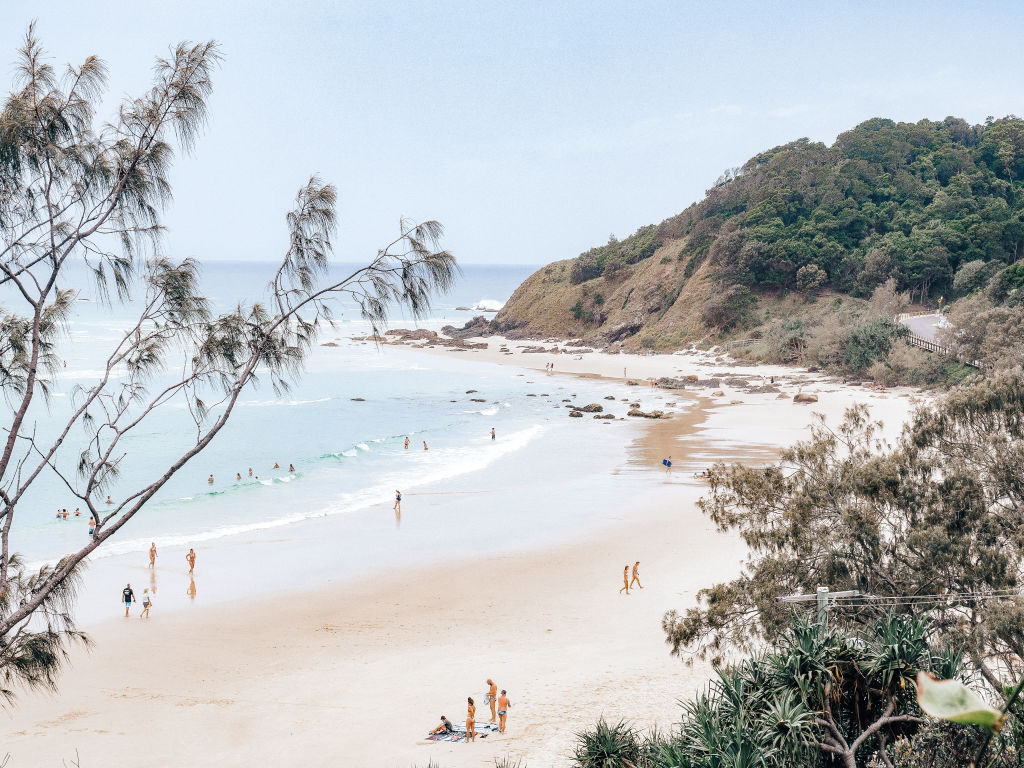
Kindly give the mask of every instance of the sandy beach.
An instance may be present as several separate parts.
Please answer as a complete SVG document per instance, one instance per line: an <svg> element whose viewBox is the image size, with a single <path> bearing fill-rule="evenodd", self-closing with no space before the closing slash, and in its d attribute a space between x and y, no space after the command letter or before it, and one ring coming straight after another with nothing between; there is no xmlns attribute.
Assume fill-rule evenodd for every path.
<svg viewBox="0 0 1024 768"><path fill-rule="evenodd" d="M522 352L527 343L490 339L486 350L427 352L504 363L511 373L555 361L555 377L585 375L641 381L635 392L646 408L669 402L685 403L689 410L673 419L578 423L579 433L550 457L552 476L513 476L515 464L488 468L478 485L503 489L501 494L421 496L422 508L438 514L420 526L463 525L484 511L513 519L518 509L540 505L556 517L565 509L602 511L599 523L576 525L522 549L478 554L470 537L462 550L430 566L398 567L340 579L312 580L309 587L166 610L147 621L110 618L87 627L96 644L90 653L77 649L56 695L24 694L5 715L3 749L13 766L58 766L79 756L80 765L161 766L184 760L195 767L273 763L319 766L488 766L506 754L532 767L565 765L576 732L602 717L628 720L641 728L668 727L679 718L678 701L705 683L709 669L686 666L668 654L659 622L666 609L692 606L697 590L738 573L745 553L737 538L716 532L694 505L705 487L691 471L717 460L763 462L804 433L816 411L835 423L852 402L867 402L892 435L911 409L912 391L880 393L843 385L829 376L776 367L729 367L708 354L647 356ZM465 744L433 743L423 737L443 714L463 723L467 695L476 698L478 722L490 719L483 695L488 676L510 694L508 732ZM651 390L646 379L685 376L776 377L782 393L748 394L726 384L712 390ZM557 474L583 465L591 454L612 458L610 486L553 485ZM622 565L639 560L643 589L620 595ZM214 559L200 565L197 580L229 586ZM797 390L819 394L819 402L809 406L791 402ZM414 512L406 511L401 535L416 535ZM670 475L660 468L660 458L671 454L677 469ZM260 568L280 568L270 549ZM500 526L482 530L488 541L501 536Z"/></svg>

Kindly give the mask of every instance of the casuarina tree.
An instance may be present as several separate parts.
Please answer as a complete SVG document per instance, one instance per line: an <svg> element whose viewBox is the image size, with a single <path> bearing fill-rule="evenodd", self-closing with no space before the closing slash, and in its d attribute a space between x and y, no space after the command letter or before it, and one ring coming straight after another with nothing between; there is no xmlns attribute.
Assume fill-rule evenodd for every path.
<svg viewBox="0 0 1024 768"><path fill-rule="evenodd" d="M74 624L74 598L83 560L121 530L171 478L207 447L229 420L241 394L262 377L280 392L298 375L319 331L332 321L332 299L344 298L378 330L394 307L403 306L419 317L429 308L432 296L449 288L458 272L454 258L440 247L441 225L402 220L397 235L364 265L339 278L328 271L336 222L336 190L314 176L301 186L283 232L283 255L269 275L266 297L216 317L199 287L199 263L190 259L175 262L164 253L161 218L172 192L169 173L175 151L190 151L205 124L213 71L222 57L216 43L179 44L156 63L151 89L122 103L113 122L99 126L96 113L108 78L105 63L93 56L61 73L49 62L30 26L19 55L16 87L0 107L0 359L0 385L9 407L0 441L0 693L11 700L18 685L53 687L71 641L86 639ZM103 297L137 308L137 317L96 364L99 379L47 404L58 427L42 436L33 417L45 403L66 340L83 266ZM86 544L53 564L30 570L14 550L20 512L33 485L58 479L95 523ZM124 444L146 430L152 416L174 403L192 437L164 466L145 466L146 478L109 505L103 502L112 483L133 459Z"/></svg>

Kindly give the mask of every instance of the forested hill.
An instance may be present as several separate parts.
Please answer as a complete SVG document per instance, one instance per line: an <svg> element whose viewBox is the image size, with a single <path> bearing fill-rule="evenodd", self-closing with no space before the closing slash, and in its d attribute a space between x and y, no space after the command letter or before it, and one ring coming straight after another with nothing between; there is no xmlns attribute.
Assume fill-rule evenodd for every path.
<svg viewBox="0 0 1024 768"><path fill-rule="evenodd" d="M831 303L853 306L885 283L917 302L966 294L986 287L997 304L1024 284L1024 232L1024 121L1011 117L973 126L958 118L907 124L874 118L839 136L832 147L802 139L759 154L737 170L726 174L696 203L678 215L570 259L543 267L521 286L495 320L496 329L514 336L584 337L595 343L621 342L627 348L671 349L693 341L712 341L729 334L767 333L779 322L780 303L811 305L827 294ZM796 335L814 336L810 327Z"/></svg>

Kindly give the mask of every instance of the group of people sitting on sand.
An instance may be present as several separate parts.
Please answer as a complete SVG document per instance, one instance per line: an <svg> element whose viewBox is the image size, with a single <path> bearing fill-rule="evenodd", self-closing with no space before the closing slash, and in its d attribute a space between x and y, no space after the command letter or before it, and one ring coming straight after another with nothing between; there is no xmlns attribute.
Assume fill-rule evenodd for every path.
<svg viewBox="0 0 1024 768"><path fill-rule="evenodd" d="M499 733L505 734L507 712L511 705L506 690L502 689L499 696L497 684L491 679L486 680L487 687L486 702L490 706L491 715L490 723L497 722ZM475 723L476 707L473 697L467 697L466 738L467 743L475 741L476 730ZM450 734L455 732L455 728L451 721L444 715L442 715L440 724L430 731L430 735L441 734Z"/></svg>

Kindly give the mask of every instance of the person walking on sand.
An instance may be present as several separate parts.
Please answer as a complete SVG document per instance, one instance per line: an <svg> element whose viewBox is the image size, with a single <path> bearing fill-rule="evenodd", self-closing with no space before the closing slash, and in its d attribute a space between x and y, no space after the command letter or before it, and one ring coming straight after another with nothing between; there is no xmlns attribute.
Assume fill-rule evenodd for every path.
<svg viewBox="0 0 1024 768"><path fill-rule="evenodd" d="M408 450L410 443L410 441L407 435L404 440L404 449Z"/></svg>
<svg viewBox="0 0 1024 768"><path fill-rule="evenodd" d="M475 704L472 697L468 697L468 704L466 725L467 739L467 743L470 742L475 741Z"/></svg>
<svg viewBox="0 0 1024 768"><path fill-rule="evenodd" d="M630 587L635 582L642 590L643 586L640 583L638 573L640 561L636 561L633 567L632 572L632 579L630 583Z"/></svg>
<svg viewBox="0 0 1024 768"><path fill-rule="evenodd" d="M487 679L488 691L486 702L489 704L491 712L491 723L496 723L496 713L495 709L497 696L497 686L492 679Z"/></svg>
<svg viewBox="0 0 1024 768"><path fill-rule="evenodd" d="M147 587L143 595L143 609L139 617L148 619L150 608L152 605L152 598Z"/></svg>
<svg viewBox="0 0 1024 768"><path fill-rule="evenodd" d="M507 695L507 691L502 689L501 694L498 700L499 733L505 734L507 712L511 705Z"/></svg>
<svg viewBox="0 0 1024 768"><path fill-rule="evenodd" d="M128 583L122 592L122 601L125 605L125 617L129 617L130 608L134 598L134 593L131 587L130 583Z"/></svg>
<svg viewBox="0 0 1024 768"><path fill-rule="evenodd" d="M186 560L189 565L189 574L193 573L196 559L196 555L193 548L191 548L186 556Z"/></svg>
<svg viewBox="0 0 1024 768"><path fill-rule="evenodd" d="M155 562L157 555L157 549L154 542L152 542L149 552L149 561L151 569L155 568Z"/></svg>
<svg viewBox="0 0 1024 768"><path fill-rule="evenodd" d="M629 578L630 576L629 569L630 571L628 563L624 568L624 572L623 576L624 580L624 587L620 589L620 595L624 590L628 596L629 592Z"/></svg>
<svg viewBox="0 0 1024 768"><path fill-rule="evenodd" d="M392 509L400 514L401 510L400 506L401 502L401 491L396 489L395 494L395 503Z"/></svg>
<svg viewBox="0 0 1024 768"><path fill-rule="evenodd" d="M491 437L492 441L496 439L496 435L495 428L492 427L491 432Z"/></svg>

